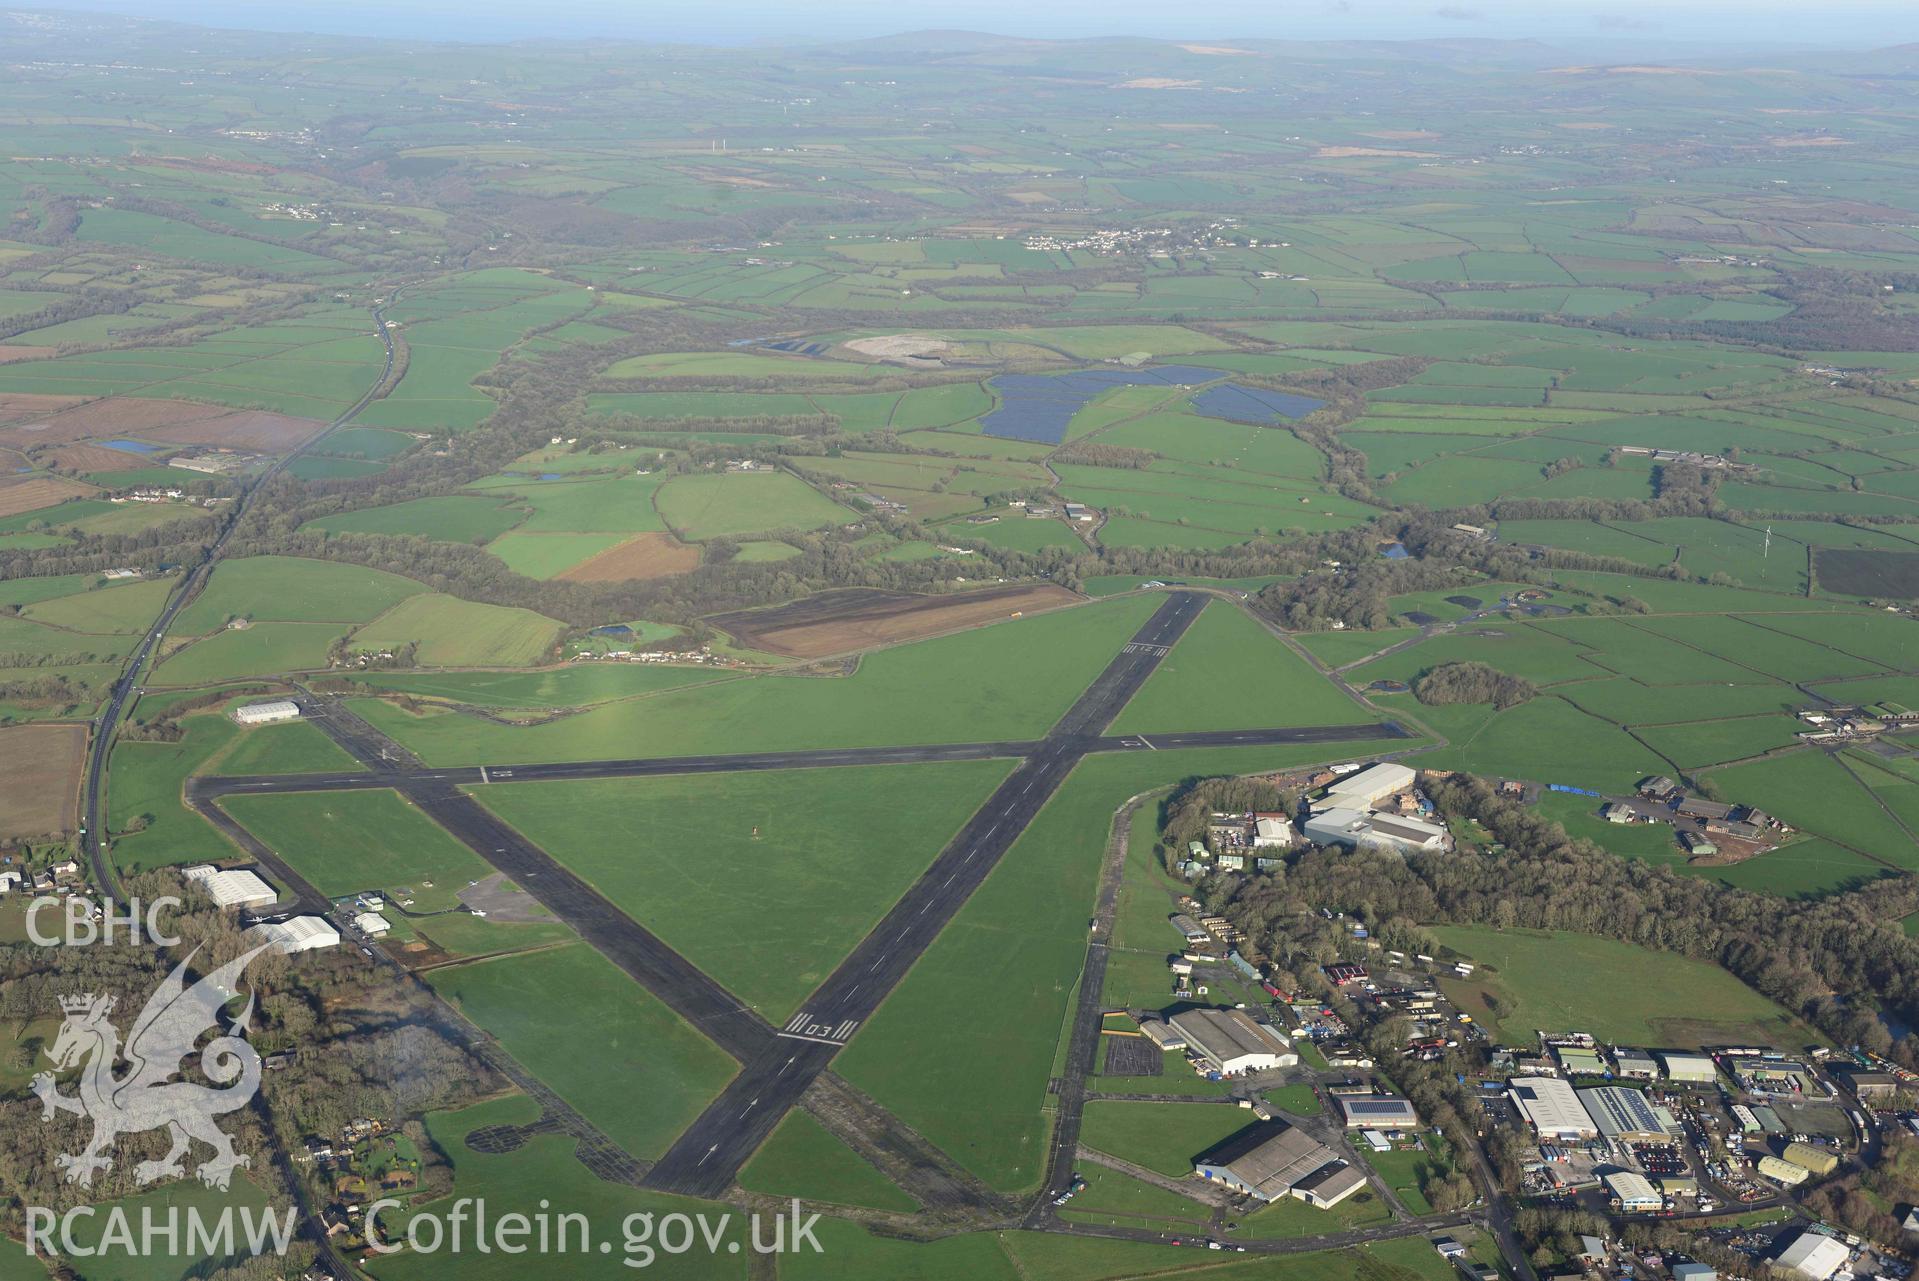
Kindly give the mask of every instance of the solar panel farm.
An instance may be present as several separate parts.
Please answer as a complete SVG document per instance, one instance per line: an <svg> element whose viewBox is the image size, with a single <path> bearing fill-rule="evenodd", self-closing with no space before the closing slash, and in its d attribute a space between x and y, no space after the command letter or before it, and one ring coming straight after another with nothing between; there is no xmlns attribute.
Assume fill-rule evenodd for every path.
<svg viewBox="0 0 1919 1281"><path fill-rule="evenodd" d="M298 1240L259 1277L625 1275L621 1248L543 1263L433 1252L407 1231L481 1197L493 1216L564 1204L605 1234L632 1215L734 1214L715 1247L660 1260L673 1277L1242 1278L1525 1281L1579 1267L1582 1235L1731 1269L1765 1209L1901 1259L1912 1076L1919 1001L1919 205L1910 51L1606 68L1536 43L1048 41L947 33L783 48L388 43L0 13L17 48L0 108L0 908L9 1146L0 1277L242 1276L246 1251L129 1259L35 1252L24 1207L283 1206ZM269 1060L258 1101L229 1127L255 1157L216 1190L180 1170L42 1159L34 1143L84 1144L81 1118L28 1097L74 1080L52 997L90 989L135 1010L170 970L256 955L249 1044ZM1622 1084L1645 1051L1718 1058L1725 1098L1674 1073L1652 1089L1673 1131L1554 1134L1503 1092L1534 1057L1585 1094ZM28 935L33 894L106 902L176 896L186 943L47 955ZM1797 1192L1763 1181L1793 1130L1737 1132L1751 1061L1805 1063L1805 1130L1845 1162ZM792 1205L823 1248L764 1256L746 1222ZM1655 1147L1691 1173L1643 1207L1607 1177L1659 1178ZM1416 1110L1403 1128L1351 1124L1350 1097Z"/></svg>

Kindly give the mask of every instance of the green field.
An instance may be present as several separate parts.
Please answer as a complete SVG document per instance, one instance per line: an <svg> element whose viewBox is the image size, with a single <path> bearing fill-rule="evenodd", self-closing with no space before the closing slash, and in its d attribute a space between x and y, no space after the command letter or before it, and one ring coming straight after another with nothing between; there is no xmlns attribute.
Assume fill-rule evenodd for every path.
<svg viewBox="0 0 1919 1281"><path fill-rule="evenodd" d="M1042 614L864 655L853 675L843 678L761 676L663 692L650 699L604 705L558 722L518 729L440 713L418 716L361 701L355 705L404 744L436 765L483 761L587 759L813 747L1026 739L1042 735L1130 638L1158 602L1141 596Z"/></svg>
<svg viewBox="0 0 1919 1281"><path fill-rule="evenodd" d="M655 495L659 513L671 530L686 541L704 541L715 537L753 534L788 529L812 529L849 520L851 514L787 472L774 472L762 474L732 473L682 475L671 479Z"/></svg>
<svg viewBox="0 0 1919 1281"><path fill-rule="evenodd" d="M1491 929L1477 926L1435 926L1432 931L1444 945L1477 963L1471 979L1441 979L1442 987L1504 1044L1532 1045L1534 1031L1584 1031L1607 1043L1686 1049L1750 1041L1797 1049L1810 1034L1803 1025L1715 965L1608 939L1571 933ZM1593 984L1594 975L1632 975L1632 982Z"/></svg>
<svg viewBox="0 0 1919 1281"><path fill-rule="evenodd" d="M436 593L410 597L352 634L351 646L360 650L398 650L410 644L417 646L417 662L429 666L527 666L546 658L563 629L561 624L528 610L477 603Z"/></svg>
<svg viewBox="0 0 1919 1281"><path fill-rule="evenodd" d="M208 634L239 617L255 622L365 622L402 601L425 590L421 584L398 575L352 565L299 558L264 556L229 560L219 564L205 589L179 615L175 626L183 634Z"/></svg>
<svg viewBox="0 0 1919 1281"><path fill-rule="evenodd" d="M642 1158L657 1157L723 1087L736 1070L733 1061L584 943L433 970L428 982L470 1019L496 1037L508 1052L629 1152Z"/></svg>
<svg viewBox="0 0 1919 1281"><path fill-rule="evenodd" d="M411 890L412 914L455 908L457 892L493 869L393 790L358 790L275 795L230 795L220 802L225 810L328 897L345 897L369 890Z"/></svg>
<svg viewBox="0 0 1919 1281"><path fill-rule="evenodd" d="M776 1025L784 1022L888 909L1011 769L1010 761L859 767L578 782L508 784L475 789L476 797Z"/></svg>
<svg viewBox="0 0 1919 1281"><path fill-rule="evenodd" d="M1216 600L1208 605L1112 725L1115 733L1147 734L1179 730L1213 730L1365 723L1376 718L1317 673L1301 657L1246 612Z"/></svg>

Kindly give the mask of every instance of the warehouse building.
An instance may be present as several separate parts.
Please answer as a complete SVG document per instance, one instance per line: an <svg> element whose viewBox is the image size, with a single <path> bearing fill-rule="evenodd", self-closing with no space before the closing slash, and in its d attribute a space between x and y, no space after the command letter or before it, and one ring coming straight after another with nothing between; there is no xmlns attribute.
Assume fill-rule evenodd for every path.
<svg viewBox="0 0 1919 1281"><path fill-rule="evenodd" d="M1614 1047L1613 1058L1617 1073L1620 1077L1656 1080L1660 1074L1658 1064L1650 1054L1642 1050L1620 1047Z"/></svg>
<svg viewBox="0 0 1919 1281"><path fill-rule="evenodd" d="M249 934L269 944L284 955L336 946L341 942L336 928L322 917L307 915L294 917L285 921L260 923L250 928Z"/></svg>
<svg viewBox="0 0 1919 1281"><path fill-rule="evenodd" d="M244 725L262 724L297 719L301 713L297 705L290 700L276 700L243 705L235 709L232 716L235 721Z"/></svg>
<svg viewBox="0 0 1919 1281"><path fill-rule="evenodd" d="M1597 1137L1598 1129L1582 1105L1576 1092L1570 1084L1557 1078L1542 1077L1509 1081L1509 1098L1541 1140L1577 1141Z"/></svg>
<svg viewBox="0 0 1919 1281"><path fill-rule="evenodd" d="M1674 1082L1710 1084L1716 1080L1716 1068L1711 1057L1705 1055L1680 1053L1661 1053L1659 1057L1664 1067L1667 1077Z"/></svg>
<svg viewBox="0 0 1919 1281"><path fill-rule="evenodd" d="M1596 1124L1602 1137L1629 1142L1663 1142L1669 1137L1643 1092L1622 1085L1577 1090L1577 1095L1584 1109Z"/></svg>
<svg viewBox="0 0 1919 1281"><path fill-rule="evenodd" d="M1665 1198L1643 1175L1629 1171L1615 1171L1602 1176L1610 1195L1619 1202L1621 1213L1649 1213L1664 1210Z"/></svg>
<svg viewBox="0 0 1919 1281"><path fill-rule="evenodd" d="M1850 1251L1843 1243L1829 1236L1807 1230L1802 1232L1784 1248L1774 1261L1775 1269L1801 1281L1827 1281L1850 1259Z"/></svg>
<svg viewBox="0 0 1919 1281"><path fill-rule="evenodd" d="M1337 1097L1336 1103L1343 1115L1347 1129L1374 1129L1387 1130L1416 1128L1420 1122L1417 1113L1410 1101L1399 1097L1374 1094Z"/></svg>
<svg viewBox="0 0 1919 1281"><path fill-rule="evenodd" d="M1410 790L1416 781L1415 770L1396 763L1382 762L1337 780L1328 786L1319 803L1313 807L1365 809L1372 806L1382 799Z"/></svg>
<svg viewBox="0 0 1919 1281"><path fill-rule="evenodd" d="M209 864L183 868L182 875L190 883L199 885L221 909L226 909L274 903L279 894L255 873L246 869L218 869Z"/></svg>
<svg viewBox="0 0 1919 1281"><path fill-rule="evenodd" d="M373 911L363 911L354 917L353 924L356 929L371 938L382 938L390 931L391 925L380 913Z"/></svg>
<svg viewBox="0 0 1919 1281"><path fill-rule="evenodd" d="M1782 1155L1784 1159L1804 1168L1811 1173L1822 1177L1832 1174L1839 1166L1839 1157L1830 1150L1804 1142L1794 1141L1787 1145Z"/></svg>
<svg viewBox="0 0 1919 1281"><path fill-rule="evenodd" d="M1307 839L1317 844L1405 853L1448 849L1451 837L1443 826L1415 818L1375 813L1341 806L1314 813L1306 819L1302 830Z"/></svg>
<svg viewBox="0 0 1919 1281"><path fill-rule="evenodd" d="M1185 1041L1187 1046L1215 1070L1227 1076L1297 1065L1299 1060L1289 1041L1275 1029L1256 1022L1242 1010L1202 1009L1185 1010L1168 1018L1168 1023Z"/></svg>
<svg viewBox="0 0 1919 1281"><path fill-rule="evenodd" d="M1804 1182L1810 1177L1810 1173L1805 1167L1778 1157L1767 1155L1760 1158L1757 1164L1757 1169L1760 1174L1787 1187L1795 1187Z"/></svg>
<svg viewBox="0 0 1919 1281"><path fill-rule="evenodd" d="M1606 1074L1605 1064L1596 1049L1579 1046L1561 1045L1554 1047L1553 1051L1563 1072L1568 1076L1602 1076Z"/></svg>
<svg viewBox="0 0 1919 1281"><path fill-rule="evenodd" d="M1237 1192L1268 1202L1289 1196L1320 1208L1330 1208L1365 1186L1365 1175L1301 1129L1278 1122L1266 1122L1247 1128L1195 1162L1194 1173L1200 1178L1223 1184Z"/></svg>

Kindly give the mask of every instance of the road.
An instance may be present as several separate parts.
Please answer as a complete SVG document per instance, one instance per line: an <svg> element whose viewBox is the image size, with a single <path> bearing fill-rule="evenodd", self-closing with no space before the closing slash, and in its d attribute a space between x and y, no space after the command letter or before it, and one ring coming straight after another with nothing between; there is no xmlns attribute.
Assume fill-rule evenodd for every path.
<svg viewBox="0 0 1919 1281"><path fill-rule="evenodd" d="M197 563L187 570L153 625L129 657L100 714L95 718L81 802L81 845L101 894L110 900L117 896L118 878L99 836L108 820L102 809L106 768L119 723L139 689L140 676L176 617L204 584L236 528L266 483L291 461L361 413L391 377L396 347L384 319L384 308L400 294L396 288L388 302L372 307L372 316L385 349L383 374L356 402L318 434L281 457L250 481L224 516L222 526Z"/></svg>

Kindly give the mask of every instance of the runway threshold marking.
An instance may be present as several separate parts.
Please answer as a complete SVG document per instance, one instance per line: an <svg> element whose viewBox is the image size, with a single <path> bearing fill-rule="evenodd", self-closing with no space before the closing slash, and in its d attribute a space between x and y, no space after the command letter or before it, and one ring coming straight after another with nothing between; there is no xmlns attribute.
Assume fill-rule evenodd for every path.
<svg viewBox="0 0 1919 1281"><path fill-rule="evenodd" d="M775 1035L782 1037L843 1047L859 1025L860 1020L846 1020L837 1025L812 1022L810 1011L802 1011Z"/></svg>

